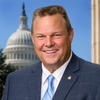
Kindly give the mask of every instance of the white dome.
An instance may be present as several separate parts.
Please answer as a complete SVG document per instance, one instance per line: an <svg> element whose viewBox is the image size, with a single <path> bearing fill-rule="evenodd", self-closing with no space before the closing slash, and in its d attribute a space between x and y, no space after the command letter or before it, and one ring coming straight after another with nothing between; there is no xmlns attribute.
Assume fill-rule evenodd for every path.
<svg viewBox="0 0 100 100"><path fill-rule="evenodd" d="M13 33L8 40L7 45L6 49L7 48L12 47L13 46L20 45L23 46L21 45L32 46L33 48L33 44L30 36L30 32L27 30L19 30L18 28L17 32Z"/></svg>
<svg viewBox="0 0 100 100"><path fill-rule="evenodd" d="M5 63L8 64L9 64L20 67L24 67L29 66L35 63L39 62L39 61L36 55L34 50L33 45L30 34L30 31L28 30L27 23L27 17L25 13L24 4L23 7L23 12L21 17L20 15L20 25L16 32L13 33L8 40L6 48L4 50L4 56L5 54L7 58L6 59Z"/></svg>
<svg viewBox="0 0 100 100"><path fill-rule="evenodd" d="M7 58L5 63L8 64L9 64L20 67L24 67L29 66L33 64L38 62L39 61L36 55L34 50L32 41L30 35L30 31L26 30L24 30L18 29L17 32L13 33L8 40L7 45L4 51L4 55L5 54Z"/></svg>

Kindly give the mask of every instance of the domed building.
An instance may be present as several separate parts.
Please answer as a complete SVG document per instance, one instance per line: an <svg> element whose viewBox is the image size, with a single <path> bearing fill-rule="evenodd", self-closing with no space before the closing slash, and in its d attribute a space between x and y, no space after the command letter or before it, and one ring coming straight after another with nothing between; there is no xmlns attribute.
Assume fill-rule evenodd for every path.
<svg viewBox="0 0 100 100"><path fill-rule="evenodd" d="M29 66L35 63L39 62L39 61L36 55L33 47L34 47L30 36L30 32L27 25L27 17L25 12L25 8L24 3L22 9L23 9L22 14L22 16L20 16L20 25L16 32L12 34L8 40L6 48L4 50L4 55L6 55L6 59L5 63L8 64L9 64L20 67L24 67Z"/></svg>

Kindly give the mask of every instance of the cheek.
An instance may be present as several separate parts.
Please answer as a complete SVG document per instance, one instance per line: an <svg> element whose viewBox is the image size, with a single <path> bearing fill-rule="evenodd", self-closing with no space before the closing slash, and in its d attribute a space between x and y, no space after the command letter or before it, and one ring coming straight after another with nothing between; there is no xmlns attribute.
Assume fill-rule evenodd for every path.
<svg viewBox="0 0 100 100"><path fill-rule="evenodd" d="M35 39L34 44L35 49L41 49L43 46L43 41L36 40Z"/></svg>
<svg viewBox="0 0 100 100"><path fill-rule="evenodd" d="M60 40L56 41L56 43L57 47L62 48L62 49L66 47L67 43L65 40Z"/></svg>
<svg viewBox="0 0 100 100"><path fill-rule="evenodd" d="M64 40L65 41L61 41L59 44L59 48L61 49L61 52L65 53L69 51L70 47L70 42L68 40Z"/></svg>

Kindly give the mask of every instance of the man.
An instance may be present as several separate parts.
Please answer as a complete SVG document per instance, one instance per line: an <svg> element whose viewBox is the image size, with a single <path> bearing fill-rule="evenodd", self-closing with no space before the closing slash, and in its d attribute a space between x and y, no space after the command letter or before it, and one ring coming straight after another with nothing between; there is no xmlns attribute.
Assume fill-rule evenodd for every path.
<svg viewBox="0 0 100 100"><path fill-rule="evenodd" d="M44 7L36 10L34 13L32 23L31 37L34 44L34 47L37 55L41 61L43 63L36 64L32 66L22 70L14 72L9 75L7 79L6 86L2 100L100 100L100 66L98 65L92 64L83 60L75 55L71 50L71 43L73 39L73 29L71 25L65 10L63 7L59 6L47 6L49 7Z"/></svg>

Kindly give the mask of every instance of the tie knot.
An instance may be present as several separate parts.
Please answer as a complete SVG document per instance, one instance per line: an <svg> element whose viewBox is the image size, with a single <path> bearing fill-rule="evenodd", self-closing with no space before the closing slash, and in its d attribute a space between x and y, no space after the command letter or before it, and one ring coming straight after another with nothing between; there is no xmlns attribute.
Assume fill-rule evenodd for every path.
<svg viewBox="0 0 100 100"><path fill-rule="evenodd" d="M53 84L54 77L51 73L48 77L48 84L51 85Z"/></svg>
<svg viewBox="0 0 100 100"><path fill-rule="evenodd" d="M51 82L53 81L54 77L51 73L48 77L48 81Z"/></svg>

